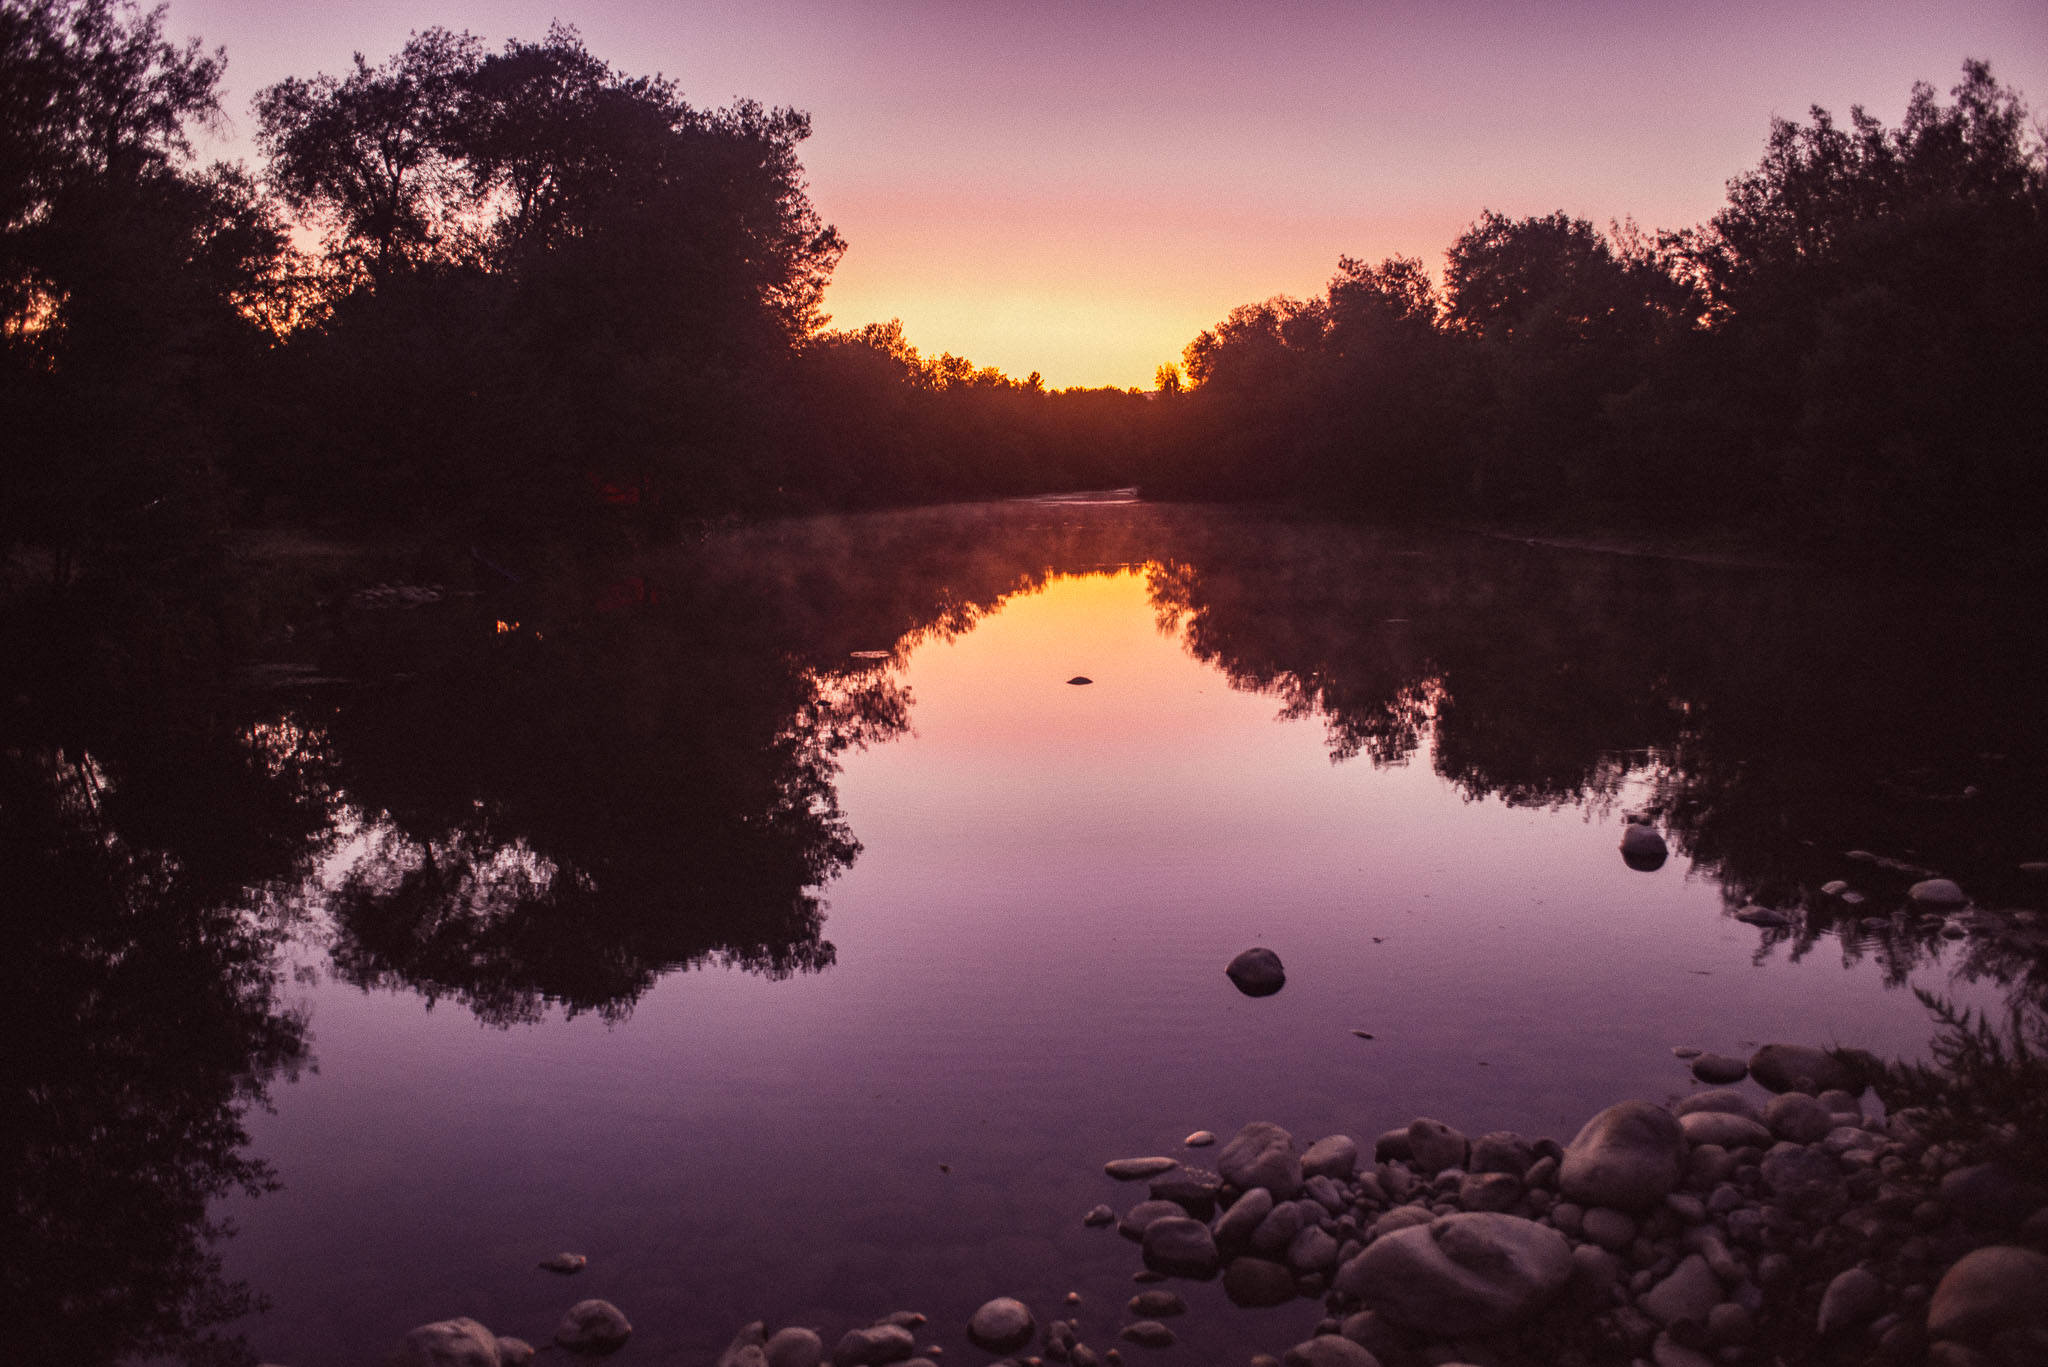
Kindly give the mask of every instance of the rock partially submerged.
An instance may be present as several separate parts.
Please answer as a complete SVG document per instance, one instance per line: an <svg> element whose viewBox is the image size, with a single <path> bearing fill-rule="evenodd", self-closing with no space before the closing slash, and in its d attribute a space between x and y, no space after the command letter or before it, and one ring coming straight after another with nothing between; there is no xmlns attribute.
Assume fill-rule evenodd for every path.
<svg viewBox="0 0 2048 1367"><path fill-rule="evenodd" d="M572 1353L593 1355L609 1353L621 1347L632 1334L632 1327L620 1310L608 1301L593 1298L578 1302L565 1313L553 1336L556 1345Z"/></svg>
<svg viewBox="0 0 2048 1367"><path fill-rule="evenodd" d="M1667 861L1668 850L1665 840L1652 826L1632 820L1624 826L1619 847L1624 861L1630 868L1640 871L1655 871Z"/></svg>
<svg viewBox="0 0 2048 1367"><path fill-rule="evenodd" d="M390 1359L391 1367L502 1367L497 1337L480 1322L467 1316L420 1325L408 1332Z"/></svg>
<svg viewBox="0 0 2048 1367"><path fill-rule="evenodd" d="M1036 1326L1031 1311L1020 1301L1006 1296L988 1301L978 1308L968 1322L966 1332L971 1342L992 1352L1005 1353L1021 1347L1032 1339Z"/></svg>
<svg viewBox="0 0 2048 1367"><path fill-rule="evenodd" d="M1283 965L1276 952L1264 947L1251 947L1239 953L1226 968L1226 974L1243 994L1253 997L1263 997L1275 994L1285 985L1286 978Z"/></svg>
<svg viewBox="0 0 2048 1367"><path fill-rule="evenodd" d="M1588 1121L1564 1152L1559 1178L1560 1191L1568 1199L1584 1205L1639 1210L1658 1205L1677 1183L1684 1170L1687 1153L1685 1134L1678 1120L1666 1109L1645 1101L1626 1101L1610 1106Z"/></svg>
<svg viewBox="0 0 2048 1367"><path fill-rule="evenodd" d="M1448 1216L1380 1238L1339 1269L1334 1288L1409 1328L1445 1335L1485 1333L1514 1324L1540 1309L1571 1280L1573 1261L1570 1246L1562 1234L1535 1221L1501 1213L1467 1213Z"/></svg>

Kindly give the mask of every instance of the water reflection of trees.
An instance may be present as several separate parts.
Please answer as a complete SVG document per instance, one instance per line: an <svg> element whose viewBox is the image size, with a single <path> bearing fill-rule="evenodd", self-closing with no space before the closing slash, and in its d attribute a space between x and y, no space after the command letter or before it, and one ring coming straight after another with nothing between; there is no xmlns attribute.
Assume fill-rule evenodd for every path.
<svg viewBox="0 0 2048 1367"><path fill-rule="evenodd" d="M2012 603L1996 597L1830 581L1802 574L1578 552L1471 537L1420 538L1272 521L1257 536L1197 535L1151 576L1156 609L1238 686L1274 695L1286 715L1321 717L1333 757L1404 763L1427 742L1435 770L1469 794L1528 805L1649 806L1681 852L1722 884L1730 911L1751 903L1788 910L1790 924L1760 931L1759 952L1806 953L1825 941L1847 956L1876 955L1895 982L1934 957L2048 1001L2048 946L2034 917L2043 889L2016 866L2048 849L2048 746L2038 705L2043 660ZM1904 889L1928 869L1961 880L1983 911L1946 921L1906 914ZM1849 882L1860 903L1821 891L1834 879Z"/></svg>
<svg viewBox="0 0 2048 1367"><path fill-rule="evenodd" d="M243 909L248 887L287 874L325 822L319 785L252 730L238 730L221 714L174 711L85 725L12 718L0 754L0 866L10 871L0 975L9 1119L0 1148L14 1218L5 1262L10 1354L29 1362L110 1363L138 1350L226 1364L249 1358L243 1344L216 1331L255 1303L252 1291L223 1277L207 1207L225 1192L265 1188L270 1172L245 1154L244 1115L308 1058L306 1022L282 999L275 924Z"/></svg>

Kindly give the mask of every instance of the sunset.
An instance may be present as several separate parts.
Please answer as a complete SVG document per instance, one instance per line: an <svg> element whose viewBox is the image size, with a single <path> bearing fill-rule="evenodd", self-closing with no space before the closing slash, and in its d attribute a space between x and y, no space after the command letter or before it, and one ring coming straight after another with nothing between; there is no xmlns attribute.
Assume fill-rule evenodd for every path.
<svg viewBox="0 0 2048 1367"><path fill-rule="evenodd" d="M98 1367L2034 1367L2048 1361L2048 308L2048 27L2038 0L1943 5L654 3L0 0L0 952L9 1362Z"/></svg>
<svg viewBox="0 0 2048 1367"><path fill-rule="evenodd" d="M1240 302L1320 291L1341 254L1375 260L1398 252L1440 267L1443 250L1484 209L1683 229L1717 208L1727 179L1753 164L1772 117L1862 105L1892 123L1917 79L1946 90L1965 58L1989 58L1999 79L2040 99L2048 89L2048 18L2032 0L1974 0L1970 3L1614 4L1140 3L1013 5L914 3L748 5L611 0L584 5L456 0L427 13L405 0L309 7L218 0L172 0L170 32L228 48L226 154L249 156L249 97L282 76L341 71L356 50L375 60L429 24L473 32L491 45L571 22L595 52L626 70L664 73L699 107L748 98L809 112L814 131L802 150L814 201L850 244L825 302L837 328L900 318L912 343L1054 385L1151 386L1155 370Z"/></svg>

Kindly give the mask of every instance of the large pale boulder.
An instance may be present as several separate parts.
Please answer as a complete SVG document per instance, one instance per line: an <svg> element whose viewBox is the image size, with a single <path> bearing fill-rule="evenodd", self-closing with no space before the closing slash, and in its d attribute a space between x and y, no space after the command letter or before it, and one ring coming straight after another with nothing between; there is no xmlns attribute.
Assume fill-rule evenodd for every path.
<svg viewBox="0 0 2048 1367"><path fill-rule="evenodd" d="M1656 1205L1680 1182L1687 1156L1686 1136L1677 1117L1648 1101L1632 1100L1611 1105L1588 1121L1565 1151L1559 1175L1559 1189L1566 1199L1585 1206L1607 1206L1625 1210L1642 1210Z"/></svg>
<svg viewBox="0 0 2048 1367"><path fill-rule="evenodd" d="M1548 1226L1504 1213L1484 1212L1452 1215L1378 1239L1337 1270L1334 1287L1391 1320L1432 1333L1461 1336L1488 1333L1517 1323L1540 1310L1572 1277L1572 1250L1564 1236Z"/></svg>
<svg viewBox="0 0 2048 1367"><path fill-rule="evenodd" d="M1302 1164L1289 1131L1270 1122L1254 1121L1244 1126L1218 1154L1217 1169L1225 1181L1242 1189L1265 1187L1277 1199L1286 1200L1298 1194L1303 1186Z"/></svg>
<svg viewBox="0 0 2048 1367"><path fill-rule="evenodd" d="M463 1317L421 1325L408 1332L391 1359L393 1367L500 1367L501 1361L496 1338L485 1326L472 1318Z"/></svg>

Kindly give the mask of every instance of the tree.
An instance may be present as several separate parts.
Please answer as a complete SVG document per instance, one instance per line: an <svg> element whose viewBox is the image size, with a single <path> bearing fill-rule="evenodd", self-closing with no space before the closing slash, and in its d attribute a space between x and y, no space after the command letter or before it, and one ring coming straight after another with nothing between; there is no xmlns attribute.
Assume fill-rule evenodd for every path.
<svg viewBox="0 0 2048 1367"><path fill-rule="evenodd" d="M462 93L481 57L481 43L470 35L433 28L413 34L398 55L374 68L357 52L347 77L288 78L260 91L256 99L259 145L269 161L271 179L293 209L320 222L327 231L330 254L379 275L444 254L454 246L467 211L469 182L450 146L462 107Z"/></svg>

